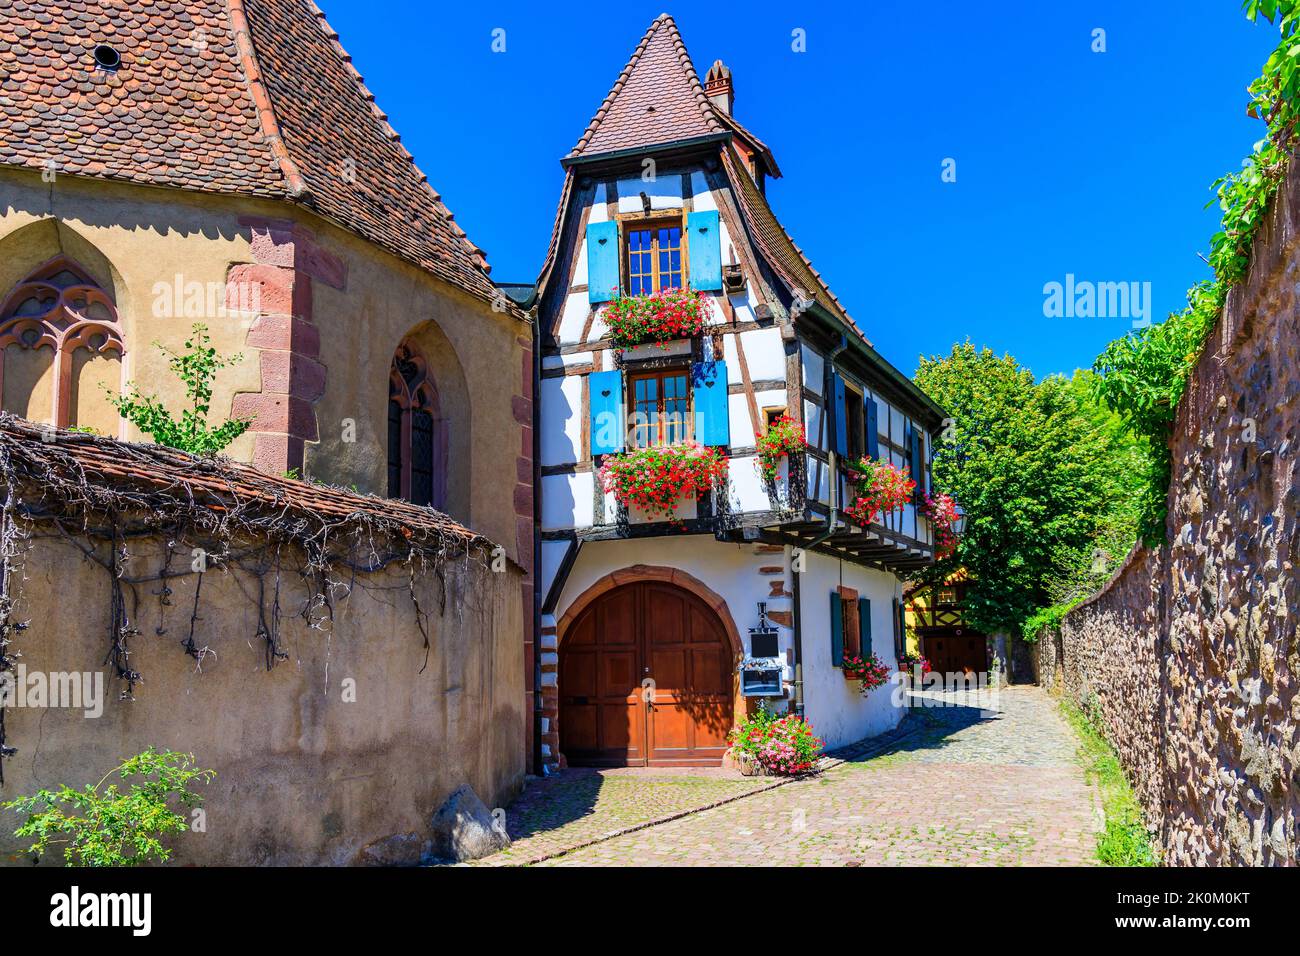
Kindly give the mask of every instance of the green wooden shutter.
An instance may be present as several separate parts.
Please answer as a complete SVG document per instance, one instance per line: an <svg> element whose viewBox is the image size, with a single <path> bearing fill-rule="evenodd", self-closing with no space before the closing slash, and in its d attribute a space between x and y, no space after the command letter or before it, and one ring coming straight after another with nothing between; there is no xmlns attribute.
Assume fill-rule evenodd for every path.
<svg viewBox="0 0 1300 956"><path fill-rule="evenodd" d="M729 443L729 409L727 368L725 361L717 361L694 363L692 367L692 385L694 413L694 439L702 445L727 447Z"/></svg>
<svg viewBox="0 0 1300 956"><path fill-rule="evenodd" d="M926 492L926 475L924 453L924 442L921 429L914 424L910 429L911 477L916 483L915 495L918 502Z"/></svg>
<svg viewBox="0 0 1300 956"><path fill-rule="evenodd" d="M831 646L832 666L842 667L844 655L843 612L842 602L838 591L832 591L830 596L831 604Z"/></svg>
<svg viewBox="0 0 1300 956"><path fill-rule="evenodd" d="M866 443L867 455L874 460L879 459L879 435L878 406L874 398L868 397L864 400L866 412L864 419L866 426Z"/></svg>
<svg viewBox="0 0 1300 956"><path fill-rule="evenodd" d="M624 433L622 407L623 403L623 373L618 370L591 373L589 377L590 439L592 456L622 452L624 445Z"/></svg>
<svg viewBox="0 0 1300 956"><path fill-rule="evenodd" d="M837 454L842 456L847 453L847 419L845 403L845 384L843 378L837 373L833 373L833 411L835 423L835 437L834 450Z"/></svg>
<svg viewBox="0 0 1300 956"><path fill-rule="evenodd" d="M610 301L614 298L620 286L620 258L617 223L613 221L589 223L586 232L586 240L588 263L588 290L589 302L594 304Z"/></svg>
<svg viewBox="0 0 1300 956"><path fill-rule="evenodd" d="M687 218L689 284L691 289L699 291L717 291L722 289L719 216L717 209L690 212Z"/></svg>
<svg viewBox="0 0 1300 956"><path fill-rule="evenodd" d="M859 598L858 602L859 618L859 635L860 655L864 660L869 658L872 651L871 602L869 598Z"/></svg>

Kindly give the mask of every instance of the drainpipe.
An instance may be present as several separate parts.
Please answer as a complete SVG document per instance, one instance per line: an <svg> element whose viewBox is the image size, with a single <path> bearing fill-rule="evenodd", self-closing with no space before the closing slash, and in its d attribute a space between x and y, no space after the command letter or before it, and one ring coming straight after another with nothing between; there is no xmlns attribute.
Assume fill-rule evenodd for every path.
<svg viewBox="0 0 1300 956"><path fill-rule="evenodd" d="M823 411L829 410L827 435L831 438L828 456L829 466L828 486L830 491L830 508L826 530L801 549L805 554L830 537L838 529L838 489L837 458L834 449L835 418L836 410L833 403L833 390L828 387L833 377L835 359L847 348L847 338L841 334L839 344L828 357L824 378L823 393L832 399ZM805 711L803 688L802 660L801 593L799 572L792 573L793 633L795 663L794 696L795 714L802 716Z"/></svg>
<svg viewBox="0 0 1300 956"><path fill-rule="evenodd" d="M533 347L532 462L533 513L532 557L533 603L532 638L533 642L533 751L532 755L534 771L538 776L545 776L546 770L545 758L542 752L542 729L543 701L541 660L540 623L543 596L540 589L541 551L541 458L540 454L541 416L541 359L540 303L533 302L530 317Z"/></svg>

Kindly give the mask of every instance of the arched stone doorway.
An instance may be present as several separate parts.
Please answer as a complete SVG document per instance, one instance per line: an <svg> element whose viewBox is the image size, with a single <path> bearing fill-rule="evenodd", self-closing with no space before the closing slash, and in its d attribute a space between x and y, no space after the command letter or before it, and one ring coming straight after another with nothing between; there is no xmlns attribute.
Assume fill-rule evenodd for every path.
<svg viewBox="0 0 1300 956"><path fill-rule="evenodd" d="M679 584L655 575L628 581L595 586L574 605L561 627L558 677L560 750L571 765L602 766L716 766L721 762L734 721L739 644L723 603Z"/></svg>

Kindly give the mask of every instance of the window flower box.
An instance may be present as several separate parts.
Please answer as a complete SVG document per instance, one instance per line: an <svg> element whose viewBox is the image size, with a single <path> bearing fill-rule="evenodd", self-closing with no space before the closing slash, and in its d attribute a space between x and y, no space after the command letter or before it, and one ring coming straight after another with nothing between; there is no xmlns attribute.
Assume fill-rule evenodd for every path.
<svg viewBox="0 0 1300 956"><path fill-rule="evenodd" d="M957 535L954 529L957 519L957 506L953 498L946 494L940 493L934 495L926 494L920 507L921 514L929 521L934 532L934 555L937 560L943 560L955 553L957 546Z"/></svg>
<svg viewBox="0 0 1300 956"><path fill-rule="evenodd" d="M766 432L756 441L760 473L767 482L775 481L778 475L780 459L804 452L807 446L804 426L784 413L775 418L769 425Z"/></svg>
<svg viewBox="0 0 1300 956"><path fill-rule="evenodd" d="M856 501L845 510L858 524L867 528L881 513L898 510L910 501L917 485L911 478L907 467L900 469L889 463L865 457L848 466L849 475L856 485Z"/></svg>
<svg viewBox="0 0 1300 956"><path fill-rule="evenodd" d="M650 343L663 347L672 340L694 338L702 333L705 317L705 305L700 293L689 289L668 289L650 294L634 295L618 294L605 309L602 317L615 347L620 349Z"/></svg>
<svg viewBox="0 0 1300 956"><path fill-rule="evenodd" d="M859 680L861 684L861 692L864 696L889 681L891 671L873 651L867 658L847 655L842 659L842 669L846 680Z"/></svg>
<svg viewBox="0 0 1300 956"><path fill-rule="evenodd" d="M704 447L694 441L683 444L636 449L607 459L600 473L603 489L630 511L638 508L649 515L671 519L678 500L697 496L725 486L728 472L727 458L720 449Z"/></svg>

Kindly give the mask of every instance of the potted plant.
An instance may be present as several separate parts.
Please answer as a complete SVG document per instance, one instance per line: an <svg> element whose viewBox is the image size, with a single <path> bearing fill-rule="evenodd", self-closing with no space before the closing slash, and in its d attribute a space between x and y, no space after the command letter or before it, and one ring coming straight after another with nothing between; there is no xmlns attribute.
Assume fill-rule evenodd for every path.
<svg viewBox="0 0 1300 956"><path fill-rule="evenodd" d="M910 500L917 485L910 477L908 467L900 469L889 463L864 457L849 466L849 473L856 486L856 499L846 512L864 528L874 522L879 514L899 509Z"/></svg>
<svg viewBox="0 0 1300 956"><path fill-rule="evenodd" d="M684 444L636 449L607 459L600 472L603 489L626 508L639 507L652 516L659 515L670 519L678 501L725 486L727 476L727 458L720 449L705 447L693 441Z"/></svg>
<svg viewBox="0 0 1300 956"><path fill-rule="evenodd" d="M639 295L618 294L605 309L603 317L614 346L621 349L652 342L662 347L670 340L697 337L703 330L705 311L701 294L690 289L666 289L651 294Z"/></svg>
<svg viewBox="0 0 1300 956"><path fill-rule="evenodd" d="M765 480L772 481L776 479L781 458L802 452L806 447L806 436L804 426L787 415L783 414L772 421L763 435L758 438L756 445L760 472Z"/></svg>
<svg viewBox="0 0 1300 956"><path fill-rule="evenodd" d="M815 772L824 742L816 736L811 725L798 715L777 716L761 706L756 712L748 717L730 736L732 757L744 773L753 774L796 776Z"/></svg>

